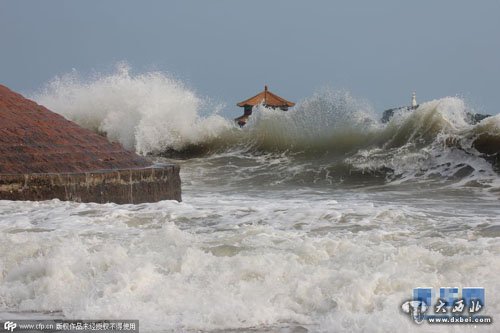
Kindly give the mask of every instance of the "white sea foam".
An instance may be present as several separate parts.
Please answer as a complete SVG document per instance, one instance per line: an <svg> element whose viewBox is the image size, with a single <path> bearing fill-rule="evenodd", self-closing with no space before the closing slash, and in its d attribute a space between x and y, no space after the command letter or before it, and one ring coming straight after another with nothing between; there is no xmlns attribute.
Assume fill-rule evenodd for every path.
<svg viewBox="0 0 500 333"><path fill-rule="evenodd" d="M261 195L202 193L191 192L185 199L186 203L166 202L137 205L105 205L66 203L55 200L39 203L0 201L0 231L2 235L0 263L0 312L24 313L30 318L43 311L57 312L68 318L139 318L144 331L232 329L301 326L313 331L422 331L399 309L402 302L411 297L412 288L420 286L484 286L487 294L486 315L496 316L500 309L500 302L497 277L500 273L500 238L485 230L500 224L493 204L478 210L463 207L459 201L447 203L449 209L455 209L451 219L444 208L432 207L421 210L402 201L388 199L388 204L369 193L340 191L327 195L281 192ZM484 331L497 332L498 325L483 327ZM453 327L439 327L445 330L453 331ZM424 327L423 331L432 331L432 327Z"/></svg>

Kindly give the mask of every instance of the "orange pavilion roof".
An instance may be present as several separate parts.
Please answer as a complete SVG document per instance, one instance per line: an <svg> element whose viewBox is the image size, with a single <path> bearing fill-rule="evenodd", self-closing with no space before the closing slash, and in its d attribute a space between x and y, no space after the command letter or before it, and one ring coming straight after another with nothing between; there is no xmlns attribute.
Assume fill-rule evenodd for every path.
<svg viewBox="0 0 500 333"><path fill-rule="evenodd" d="M275 107L294 107L295 103L288 101L284 98L280 97L269 91L266 85L264 91L252 97L237 104L237 106L243 107L246 106L255 106L261 104L261 103L266 106Z"/></svg>

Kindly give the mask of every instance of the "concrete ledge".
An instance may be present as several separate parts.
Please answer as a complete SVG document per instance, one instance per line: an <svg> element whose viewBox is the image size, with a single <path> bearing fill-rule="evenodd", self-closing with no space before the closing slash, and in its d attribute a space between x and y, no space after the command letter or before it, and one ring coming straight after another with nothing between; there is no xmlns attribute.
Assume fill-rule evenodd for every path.
<svg viewBox="0 0 500 333"><path fill-rule="evenodd" d="M55 198L65 201L106 203L111 202L119 204L153 202L164 200L174 200L181 201L181 183L179 174L180 168L176 165L161 165L152 167L115 170L102 170L90 172L74 173L6 174L0 174L0 200L28 200L35 201L55 199Z"/></svg>

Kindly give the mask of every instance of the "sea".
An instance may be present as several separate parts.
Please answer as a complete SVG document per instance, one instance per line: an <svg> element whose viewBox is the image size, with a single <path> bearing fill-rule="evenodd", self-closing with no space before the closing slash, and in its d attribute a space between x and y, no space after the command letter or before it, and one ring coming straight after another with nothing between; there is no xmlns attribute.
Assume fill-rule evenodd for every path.
<svg viewBox="0 0 500 333"><path fill-rule="evenodd" d="M127 66L121 66L113 73L85 77L75 72L56 77L29 97L52 110L160 163L177 163L181 166L182 202L172 201L127 205L66 202L55 200L36 202L0 201L0 316L4 319L139 319L141 332L500 332L500 180L498 161L475 150L475 142L481 135L500 139L500 114L472 125L466 113L474 111L462 97L446 97L421 103L415 111L399 110L387 124L380 123L381 112L348 91L323 88L300 101L287 113L258 106L246 127L240 128L224 113L225 105L201 96L179 80L159 71L133 74ZM425 320L418 325L402 304L413 299L414 288L430 288L433 292L427 315L434 314L441 288L457 288L459 299L464 288L482 289L484 293L481 315L492 318L493 323L432 324Z"/></svg>

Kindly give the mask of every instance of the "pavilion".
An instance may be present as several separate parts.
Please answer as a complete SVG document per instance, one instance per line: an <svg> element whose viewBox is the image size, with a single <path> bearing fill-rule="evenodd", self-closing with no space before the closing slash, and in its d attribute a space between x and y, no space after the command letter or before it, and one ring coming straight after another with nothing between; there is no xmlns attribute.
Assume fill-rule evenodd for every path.
<svg viewBox="0 0 500 333"><path fill-rule="evenodd" d="M261 104L266 107L274 109L278 108L283 111L287 111L291 107L295 106L295 103L288 101L281 97L276 95L268 90L268 86L266 84L264 91L252 97L237 104L237 106L244 108L244 114L236 119L235 120L241 128L246 124L249 118L252 113L253 107Z"/></svg>

